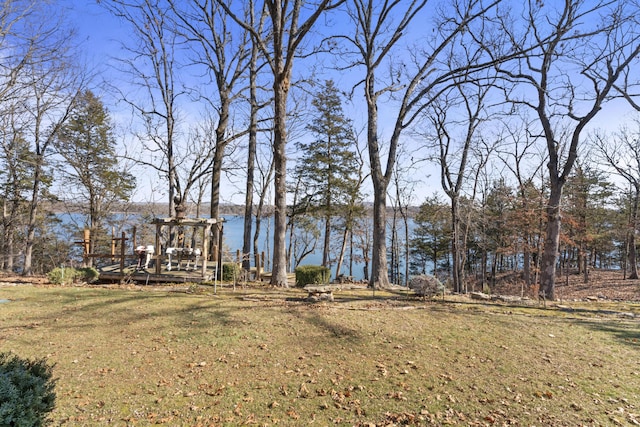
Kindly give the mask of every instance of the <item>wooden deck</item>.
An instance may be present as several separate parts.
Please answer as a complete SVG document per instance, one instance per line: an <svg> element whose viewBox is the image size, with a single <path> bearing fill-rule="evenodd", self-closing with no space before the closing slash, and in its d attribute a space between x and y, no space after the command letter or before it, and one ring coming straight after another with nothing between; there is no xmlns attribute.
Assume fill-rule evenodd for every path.
<svg viewBox="0 0 640 427"><path fill-rule="evenodd" d="M131 245L127 243L129 239L123 230L120 237L112 236L111 254L90 253L91 236L88 229L84 230L83 240L75 243L83 245L83 263L90 258L97 259L99 279L103 281L158 283L164 282L181 283L193 282L197 283L215 281L220 275L219 270L222 266L222 253L217 248L222 248L224 219L188 218L180 215L172 218L154 218L152 222L156 227L155 244L137 245L134 228ZM168 228L178 230L177 246L163 247L162 242L163 229ZM194 250L185 251L190 247L185 245L184 237L185 227L190 228L194 231L192 242ZM210 242L211 230L216 227L218 241ZM148 262L148 268L141 270L136 268L139 262ZM169 272L166 265L169 261L173 267ZM198 268L193 268L194 261L198 261ZM190 259L192 268L186 269ZM201 235L197 243L196 234ZM208 256L212 249L212 257ZM172 249L171 254L165 253Z"/></svg>
<svg viewBox="0 0 640 427"><path fill-rule="evenodd" d="M214 282L216 273L215 264L210 262L207 268L207 273L205 277L202 276L202 269L199 267L196 271L191 270L185 271L184 269L167 271L164 265L161 268L161 273L156 275L156 269L154 263L146 270L136 270L137 260L128 264L126 262L123 272L120 272L120 264L118 263L97 268L100 274L99 281L125 282L129 281L144 284L171 283L193 283ZM250 277L254 280L261 282L270 282L272 272L262 272L257 280L255 275L256 269L252 267L250 273ZM287 275L290 286L295 286L295 273L289 273Z"/></svg>
<svg viewBox="0 0 640 427"><path fill-rule="evenodd" d="M215 266L208 266L206 275L204 277L200 267L196 270L178 270L174 267L171 271L166 271L164 264L161 268L160 274L156 273L155 265L152 264L147 270L136 270L137 263L135 262L125 266L124 270L121 272L119 263L105 266L97 269L100 274L99 279L102 281L112 281L116 282L129 281L140 283L190 283L213 282L215 278Z"/></svg>

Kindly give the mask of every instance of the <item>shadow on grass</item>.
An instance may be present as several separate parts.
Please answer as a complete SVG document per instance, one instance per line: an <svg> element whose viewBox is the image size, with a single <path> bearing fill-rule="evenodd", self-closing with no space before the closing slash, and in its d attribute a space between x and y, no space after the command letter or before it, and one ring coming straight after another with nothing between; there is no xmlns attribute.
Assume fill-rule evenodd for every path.
<svg viewBox="0 0 640 427"><path fill-rule="evenodd" d="M338 316L331 317L326 315L321 315L315 312L309 311L295 310L297 311L289 311L290 314L294 314L298 320L329 335L331 337L352 342L356 342L362 340L362 335L359 330L350 327L341 322Z"/></svg>
<svg viewBox="0 0 640 427"><path fill-rule="evenodd" d="M256 306L240 300L241 295L230 291L215 295L205 294L190 294L183 291L160 290L156 291L128 291L95 289L87 288L75 292L68 288L42 296L43 300L48 300L49 307L42 312L26 316L23 324L7 326L9 328L31 328L35 325L46 325L50 327L79 331L90 331L97 326L102 326L106 323L115 330L141 325L151 334L159 332L168 325L189 335L215 331L211 337L232 335L248 329L256 320L254 313ZM333 319L313 310L291 310L287 307L286 294L278 293L278 298L259 302L259 309L283 308L286 313L295 317L297 322L307 325L306 328L317 329L323 334L348 340L359 339L359 331L348 327L341 323L339 318ZM308 305L301 300L291 307L303 307ZM154 318L159 320L156 324Z"/></svg>
<svg viewBox="0 0 640 427"><path fill-rule="evenodd" d="M40 306L47 306L40 312L25 307L19 309L31 314L20 315L24 320L24 324L3 325L0 329L31 328L35 325L44 325L79 330L90 330L96 326L107 324L115 329L162 317L171 319L171 323L177 325L193 325L191 313L196 313L207 308L218 320L221 324L226 325L233 323L231 316L223 311L211 310L212 300L207 298L196 298L185 293L161 292L120 291L93 289L83 289L76 292L68 288L61 288L61 290L42 294L42 299L30 295L25 301L34 302Z"/></svg>
<svg viewBox="0 0 640 427"><path fill-rule="evenodd" d="M110 327L122 328L140 323L151 330L161 328L169 324L193 334L215 329L229 333L235 328L245 330L258 319L248 313L258 307L262 309L281 308L308 329L310 335L322 334L329 337L356 342L364 339L362 331L356 326L347 324L338 316L323 311L324 303L305 302L306 292L300 292L265 289L253 289L238 293L227 291L220 295L197 295L167 290L151 291L124 291L86 288L76 291L66 288L44 292L41 299L30 295L26 300L48 306L43 312L19 316L25 320L22 325L14 323L0 327L0 331L9 328L32 328L34 324L46 324L51 327L63 327L78 330L90 330L97 325L108 323ZM566 318L557 316L562 310L537 306L487 302L453 301L429 300L430 310L436 311L461 310L467 314L472 307L484 312L511 310L515 313L520 310L526 311L528 315L554 317L561 321L574 322L596 330L608 333L627 345L640 349L640 324L635 320L624 321L615 318L592 320L588 318ZM357 302L377 306L394 308L392 303L405 302L410 305L425 307L425 300L402 290L395 292L366 290L338 294L335 302L328 303L326 307ZM572 313L581 316L598 316L603 311L577 308ZM264 298L254 303L240 299L254 294ZM75 318L72 322L55 323L71 316ZM154 325L154 317L165 319ZM20 304L20 300L7 305ZM25 306L25 313L29 313L29 308Z"/></svg>
<svg viewBox="0 0 640 427"><path fill-rule="evenodd" d="M546 306L542 304L528 305L523 305L488 301L484 302L462 301L444 301L439 305L447 307L463 306L485 314L507 312L508 314L525 313L529 316L548 319L554 319L560 322L565 322L583 326L592 330L610 334L622 343L640 349L640 322L635 319L623 319L628 312L596 307L570 307ZM567 314L571 317L563 317Z"/></svg>
<svg viewBox="0 0 640 427"><path fill-rule="evenodd" d="M576 322L595 331L609 333L619 341L636 349L640 349L640 324L636 322L608 321L591 321L581 320Z"/></svg>

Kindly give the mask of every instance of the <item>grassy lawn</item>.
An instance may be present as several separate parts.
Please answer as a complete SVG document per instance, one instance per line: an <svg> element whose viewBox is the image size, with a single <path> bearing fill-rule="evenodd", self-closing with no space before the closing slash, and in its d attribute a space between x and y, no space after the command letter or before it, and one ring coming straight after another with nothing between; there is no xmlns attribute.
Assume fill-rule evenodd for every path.
<svg viewBox="0 0 640 427"><path fill-rule="evenodd" d="M207 288L191 293L146 288L118 289L18 285L0 288L0 317L0 351L11 351L23 357L45 357L55 365L57 407L51 417L55 425L75 426L86 425L309 425L520 425L524 426L631 425L640 423L640 306L627 304L576 306L574 311L548 306L522 307L451 300L426 302L406 296L360 290L338 292L334 303L305 303L302 290L247 289ZM621 318L616 311L636 313L636 318Z"/></svg>

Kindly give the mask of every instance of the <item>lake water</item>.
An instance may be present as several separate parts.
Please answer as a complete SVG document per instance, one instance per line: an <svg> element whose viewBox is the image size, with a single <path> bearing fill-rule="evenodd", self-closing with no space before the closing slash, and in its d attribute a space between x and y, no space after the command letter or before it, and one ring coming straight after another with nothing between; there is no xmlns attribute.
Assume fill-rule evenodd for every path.
<svg viewBox="0 0 640 427"><path fill-rule="evenodd" d="M237 215L222 215L225 221L223 236L224 240L223 245L223 253L226 260L234 260L238 250L242 251L243 241L243 224L244 220L243 216ZM258 241L259 250L265 253L265 259L266 269L270 271L273 242L273 218L264 218L261 223L261 232ZM343 267L341 273L348 276L351 275L354 279L359 280L363 279L364 275L364 264L360 263L354 262L350 274L349 269L348 253L345 258ZM61 214L57 215L62 219L62 223L68 226L73 225L72 230L77 230L82 227L82 216L77 214ZM322 261L322 252L321 243L319 241L317 250L308 255L302 260L300 265L320 265ZM138 217L130 217L122 222L130 225L125 226L125 231L129 236L131 227L135 224L140 230L142 219ZM60 228L60 234L65 234L69 233L69 229ZM67 239L77 240L79 233L75 236L66 236ZM336 266L332 265L332 277L336 277L335 270ZM154 243L144 241L137 244L145 244ZM254 258L252 257L252 266L254 263ZM118 235L121 232L116 229Z"/></svg>
<svg viewBox="0 0 640 427"><path fill-rule="evenodd" d="M222 215L225 220L224 227L224 244L226 249L235 254L237 250L241 250L243 245L243 233L244 219L242 216L228 215ZM261 225L261 231L258 241L258 245L261 252L265 252L265 261L268 270L270 269L273 243L273 218L267 218L262 220ZM300 265L320 265L322 262L322 248L318 247L314 252L308 255L302 260ZM355 280L360 280L364 277L363 264L354 263L352 274ZM348 265L343 265L342 274L349 276ZM332 277L335 277L335 264L332 268ZM349 261L345 259L345 263Z"/></svg>

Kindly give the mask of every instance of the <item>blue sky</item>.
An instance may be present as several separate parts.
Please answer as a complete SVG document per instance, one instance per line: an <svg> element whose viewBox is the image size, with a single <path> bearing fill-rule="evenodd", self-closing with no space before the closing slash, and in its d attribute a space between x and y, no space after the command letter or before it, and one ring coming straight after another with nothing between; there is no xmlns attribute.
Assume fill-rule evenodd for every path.
<svg viewBox="0 0 640 427"><path fill-rule="evenodd" d="M104 59L111 54L118 48L118 43L116 40L123 36L125 29L121 22L103 9L105 8L97 4L96 0L60 0L60 2L67 10L69 21L78 28L78 39L82 46L82 48L91 63L104 63Z"/></svg>
<svg viewBox="0 0 640 427"><path fill-rule="evenodd" d="M113 58L122 49L121 44L127 38L128 27L94 0L59 0L61 5L65 8L69 22L77 28L80 48L83 53L83 60L106 80L122 78L113 74L109 64L113 64ZM161 181L156 172L147 170L145 174L140 172L138 180L139 188L135 197L137 201L148 201L154 188L161 188L166 187ZM110 93L101 93L100 89L96 87L95 92L102 97L115 122L116 126L122 126L130 120L127 116L130 110L118 111ZM237 185L223 185L222 190L227 192L222 194L223 200L241 204L244 200L243 185L236 176ZM345 104L345 111L351 110L355 123L361 123L365 115L364 111L356 111ZM136 141L130 138L126 143L128 147L137 145ZM293 140L288 146L293 147ZM289 162L291 169L294 162ZM362 93L360 89L356 94Z"/></svg>
<svg viewBox="0 0 640 427"><path fill-rule="evenodd" d="M94 0L59 0L67 11L69 19L78 29L78 40L81 45L84 59L90 67L94 68L105 76L109 76L109 69L108 64L112 56L117 56L121 40L127 40L128 34L127 26L114 17ZM633 115L629 106L624 102L618 102L607 106L599 114L590 126L591 129L596 128L617 129L619 125ZM424 172L431 175L423 180L416 203L420 203L426 197L439 189L439 172L435 166ZM146 200L147 194L156 185L163 186L155 172L149 172L138 182L142 187L139 192L137 199ZM345 106L345 111L350 111L357 126L362 126L365 113L362 108L363 104L359 100L355 106ZM222 195L226 202L231 200L233 194L237 195L233 201L242 202L241 185L240 188L232 188L228 194ZM104 99L115 120L126 121L125 117L114 110L115 105L110 105L111 101L106 100L106 93ZM389 132L392 125L380 117L381 132ZM361 87L355 91L356 98L360 97L362 93ZM303 72L299 65L295 65L299 72ZM340 85L340 77L335 79Z"/></svg>

